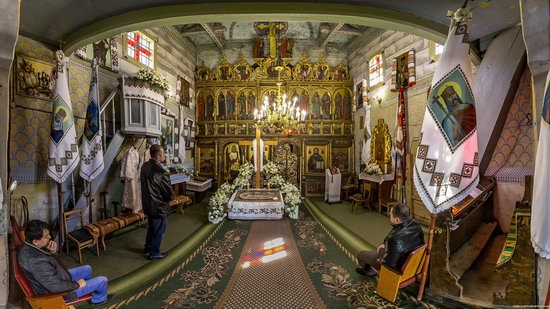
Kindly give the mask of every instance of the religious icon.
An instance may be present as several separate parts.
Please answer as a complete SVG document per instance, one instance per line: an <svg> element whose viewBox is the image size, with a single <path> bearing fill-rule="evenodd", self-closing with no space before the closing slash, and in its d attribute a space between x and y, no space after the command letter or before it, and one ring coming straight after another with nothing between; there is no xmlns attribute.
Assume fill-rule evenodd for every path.
<svg viewBox="0 0 550 309"><path fill-rule="evenodd" d="M457 148L460 144L477 126L473 95L466 80L458 68L448 75L444 82L438 84L431 90L428 106L433 113L445 137L449 147L453 150Z"/></svg>
<svg viewBox="0 0 550 309"><path fill-rule="evenodd" d="M324 187L325 183L324 179L306 179L306 186L305 184L306 190L306 196L323 196L324 192Z"/></svg>
<svg viewBox="0 0 550 309"><path fill-rule="evenodd" d="M306 148L307 167L306 171L310 174L323 174L327 163L326 157L327 155L327 145L307 145Z"/></svg>
<svg viewBox="0 0 550 309"><path fill-rule="evenodd" d="M234 116L235 110L235 97L232 92L233 91L228 91L226 95L226 115L225 119L234 119L235 115Z"/></svg>
<svg viewBox="0 0 550 309"><path fill-rule="evenodd" d="M214 100L212 95L211 94L207 94L206 99L205 110L205 114L204 119L207 120L211 120L213 119L214 109Z"/></svg>
<svg viewBox="0 0 550 309"><path fill-rule="evenodd" d="M260 37L261 38L256 38L255 44L253 50L253 58L264 58L265 56L264 49L265 47L264 38Z"/></svg>
<svg viewBox="0 0 550 309"><path fill-rule="evenodd" d="M224 179L231 180L235 179L238 175L241 164L241 157L238 144L232 143L225 147L224 156L225 159L224 164Z"/></svg>
<svg viewBox="0 0 550 309"><path fill-rule="evenodd" d="M326 135L330 135L331 131L331 127L330 124L326 123L325 122L322 126L323 128L323 134Z"/></svg>
<svg viewBox="0 0 550 309"><path fill-rule="evenodd" d="M237 99L238 113L239 114L238 119L243 120L248 118L246 108L247 102L247 98L244 91L241 91Z"/></svg>
<svg viewBox="0 0 550 309"><path fill-rule="evenodd" d="M213 148L206 148L198 147L199 156L198 159L198 167L197 172L204 175L213 175L215 171L215 152Z"/></svg>
<svg viewBox="0 0 550 309"><path fill-rule="evenodd" d="M356 109L359 109L363 107L363 84L361 80L356 86L356 94L355 92L356 100Z"/></svg>
<svg viewBox="0 0 550 309"><path fill-rule="evenodd" d="M225 119L226 113L226 108L225 97L223 93L220 93L218 96L218 102L217 106L218 108L217 119Z"/></svg>
<svg viewBox="0 0 550 309"><path fill-rule="evenodd" d="M321 108L322 118L325 119L330 119L331 117L331 112L330 114L331 108L331 99L329 95L328 91L324 91L324 93L321 99Z"/></svg>
<svg viewBox="0 0 550 309"><path fill-rule="evenodd" d="M319 119L321 115L321 107L320 96L317 90L312 97L310 114L311 119Z"/></svg>
<svg viewBox="0 0 550 309"><path fill-rule="evenodd" d="M256 96L255 96L253 91L251 90L250 90L247 97L247 109L248 119L253 119L253 114L256 104Z"/></svg>
<svg viewBox="0 0 550 309"><path fill-rule="evenodd" d="M334 119L338 120L341 119L342 119L343 109L342 103L343 99L341 92L340 91L336 93L334 97Z"/></svg>
<svg viewBox="0 0 550 309"><path fill-rule="evenodd" d="M161 143L163 147L166 154L173 155L174 153L174 118L165 116L163 115L161 118Z"/></svg>
<svg viewBox="0 0 550 309"><path fill-rule="evenodd" d="M350 161L351 147L347 147L349 148L333 148L332 151L332 164L337 167L340 171L342 173L346 173L350 171Z"/></svg>

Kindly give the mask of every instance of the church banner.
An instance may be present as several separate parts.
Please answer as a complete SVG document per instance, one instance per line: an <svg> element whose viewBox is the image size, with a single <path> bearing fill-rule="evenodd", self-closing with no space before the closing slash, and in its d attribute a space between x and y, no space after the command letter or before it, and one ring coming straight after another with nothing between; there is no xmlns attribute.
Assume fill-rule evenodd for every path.
<svg viewBox="0 0 550 309"><path fill-rule="evenodd" d="M97 83L97 60L93 59L92 72L89 94L89 101L86 113L86 117L82 142L82 150L80 170L80 175L87 181L91 181L100 174L104 167L103 156L102 135L100 127L100 114Z"/></svg>
<svg viewBox="0 0 550 309"><path fill-rule="evenodd" d="M479 167L476 114L475 103L471 86L472 82L471 65L468 55L469 49L468 29L467 22L470 18L470 12L466 9L462 8L452 13L452 20L445 48L434 75L422 126L420 140L415 160L414 175L414 181L415 187L422 201L431 213L439 213L450 208L468 196L472 189L476 187L479 181Z"/></svg>
<svg viewBox="0 0 550 309"><path fill-rule="evenodd" d="M371 105L367 104L365 108L364 133L364 138L365 138L363 142L361 156L362 162L367 166L371 159L371 152L370 154L371 147L372 135L370 122L371 114Z"/></svg>
<svg viewBox="0 0 550 309"><path fill-rule="evenodd" d="M531 239L535 252L545 259L550 259L550 208L548 204L550 200L550 160L548 159L550 156L550 70L547 77L547 79L542 111L542 118L537 150L534 177L533 200L531 222Z"/></svg>
<svg viewBox="0 0 550 309"><path fill-rule="evenodd" d="M79 160L77 140L74 123L74 119L72 111L72 106L70 98L66 73L66 63L67 59L62 51L57 51L56 56L57 57L56 80L52 112L52 121L50 137L47 174L59 183L64 182L71 174L78 164Z"/></svg>

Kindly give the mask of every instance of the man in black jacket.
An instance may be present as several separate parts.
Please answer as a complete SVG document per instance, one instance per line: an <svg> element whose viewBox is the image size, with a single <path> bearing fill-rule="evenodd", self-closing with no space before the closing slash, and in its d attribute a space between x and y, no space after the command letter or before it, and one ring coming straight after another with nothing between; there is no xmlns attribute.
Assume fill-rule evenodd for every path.
<svg viewBox="0 0 550 309"><path fill-rule="evenodd" d="M410 252L424 244L424 239L423 232L420 226L417 222L410 218L410 212L408 207L401 203L394 206L390 212L390 218L393 228L384 240L384 243L379 246L376 251L360 251L357 255L360 267L356 268L357 272L363 275L372 276L376 275L376 270L380 270L381 264L393 269L399 270L405 262Z"/></svg>
<svg viewBox="0 0 550 309"><path fill-rule="evenodd" d="M160 251L160 247L167 225L167 216L170 212L170 205L167 203L175 198L171 185L168 172L161 166L161 162L164 162L164 151L161 145L152 145L150 148L151 159L142 166L140 174L141 182L141 190L143 210L148 219L148 226L146 240L144 248L144 253L149 255L149 259L160 259L164 257Z"/></svg>
<svg viewBox="0 0 550 309"><path fill-rule="evenodd" d="M107 301L107 278L103 276L91 277L92 268L88 265L84 265L66 270L57 260L55 256L57 246L56 242L52 241L47 223L39 220L32 220L27 223L25 227L25 241L18 253L18 262L25 276L30 283L35 294L40 295L52 293L70 292L64 295L64 300L69 301L76 300L77 298L87 294L92 293L92 304L98 304L103 303Z"/></svg>

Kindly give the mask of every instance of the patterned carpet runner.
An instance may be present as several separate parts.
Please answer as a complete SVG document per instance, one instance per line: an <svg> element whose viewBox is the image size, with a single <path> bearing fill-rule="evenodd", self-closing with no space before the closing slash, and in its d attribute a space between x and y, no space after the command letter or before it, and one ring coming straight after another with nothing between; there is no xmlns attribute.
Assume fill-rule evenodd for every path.
<svg viewBox="0 0 550 309"><path fill-rule="evenodd" d="M289 219L271 221L254 221L240 258L229 282L216 308L326 308L325 304L317 293L308 275L293 237Z"/></svg>

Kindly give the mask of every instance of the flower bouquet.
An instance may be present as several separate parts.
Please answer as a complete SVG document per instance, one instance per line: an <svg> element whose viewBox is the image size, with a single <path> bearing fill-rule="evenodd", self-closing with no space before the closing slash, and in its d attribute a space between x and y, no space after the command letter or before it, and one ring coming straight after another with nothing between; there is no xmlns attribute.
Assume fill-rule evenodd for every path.
<svg viewBox="0 0 550 309"><path fill-rule="evenodd" d="M382 175L383 173L379 166L376 162L372 161L368 163L364 170L365 173L372 175Z"/></svg>
<svg viewBox="0 0 550 309"><path fill-rule="evenodd" d="M140 69L135 77L139 80L147 82L153 86L157 87L161 89L165 92L169 91L169 86L168 82L165 77L159 74L152 70L146 69Z"/></svg>

